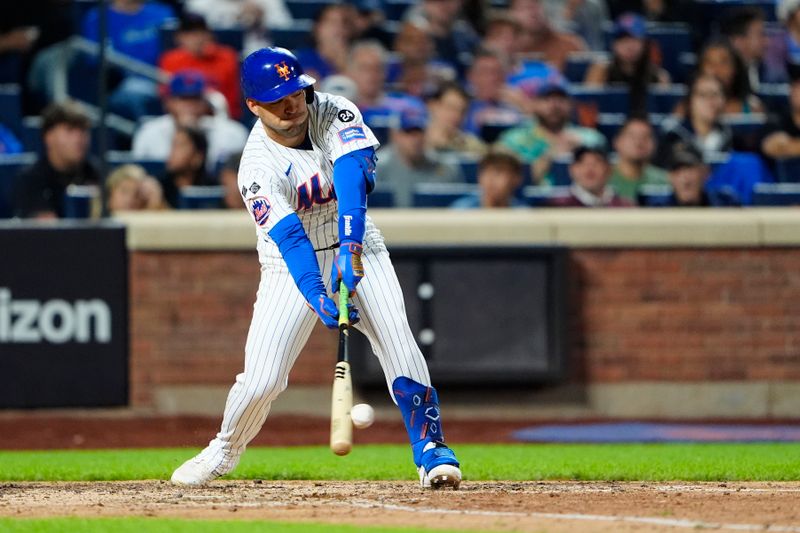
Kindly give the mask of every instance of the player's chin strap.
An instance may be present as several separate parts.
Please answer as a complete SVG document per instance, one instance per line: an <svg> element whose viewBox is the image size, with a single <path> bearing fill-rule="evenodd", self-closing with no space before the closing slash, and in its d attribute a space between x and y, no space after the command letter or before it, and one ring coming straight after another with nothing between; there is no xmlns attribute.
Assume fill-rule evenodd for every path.
<svg viewBox="0 0 800 533"><path fill-rule="evenodd" d="M438 462L437 453L440 447L448 452L447 457L442 457L442 463L454 464L454 457L449 450L443 446L444 440L437 391L432 387L427 387L406 377L399 377L394 380L392 387L394 395L403 417L412 447L415 463L418 467L425 463L428 470Z"/></svg>

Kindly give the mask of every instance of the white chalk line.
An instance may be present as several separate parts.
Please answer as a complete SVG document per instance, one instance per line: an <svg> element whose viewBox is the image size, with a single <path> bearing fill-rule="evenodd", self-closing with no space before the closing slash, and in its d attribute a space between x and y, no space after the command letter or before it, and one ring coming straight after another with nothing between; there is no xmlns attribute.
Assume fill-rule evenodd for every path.
<svg viewBox="0 0 800 533"><path fill-rule="evenodd" d="M422 508L377 502L368 501L334 502L341 505L359 508L378 508L388 510L427 514L447 514L504 517L533 518L598 522L618 522L635 523L689 529L723 529L741 531L753 531L791 533L800 533L800 527L758 524L731 524L682 519L674 519L650 517L617 515L600 515L573 513L554 513L472 510L459 510L435 508Z"/></svg>

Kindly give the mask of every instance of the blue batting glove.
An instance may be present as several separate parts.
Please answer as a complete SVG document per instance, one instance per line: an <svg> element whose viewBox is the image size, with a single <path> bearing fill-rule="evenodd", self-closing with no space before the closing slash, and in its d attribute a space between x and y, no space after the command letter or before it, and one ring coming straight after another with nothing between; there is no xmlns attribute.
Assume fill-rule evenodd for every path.
<svg viewBox="0 0 800 533"><path fill-rule="evenodd" d="M339 280L343 281L350 294L356 293L356 287L364 276L364 271L361 258L363 248L360 244L353 242L347 242L340 245L339 251L334 261L331 273L332 290L335 294L339 289Z"/></svg>
<svg viewBox="0 0 800 533"><path fill-rule="evenodd" d="M309 304L316 313L327 328L332 329L338 329L339 312L338 307L332 299L324 295L320 294L319 296L313 299ZM353 304L348 304L349 323L352 325L357 323L359 319L358 309L353 306Z"/></svg>

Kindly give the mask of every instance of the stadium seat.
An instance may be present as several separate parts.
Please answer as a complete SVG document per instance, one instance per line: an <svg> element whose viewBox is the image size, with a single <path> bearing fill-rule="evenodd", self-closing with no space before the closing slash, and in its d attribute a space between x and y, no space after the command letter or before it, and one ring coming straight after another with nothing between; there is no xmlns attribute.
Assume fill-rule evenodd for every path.
<svg viewBox="0 0 800 533"><path fill-rule="evenodd" d="M387 21L400 21L408 8L414 5L415 2L408 0L388 0L384 5L385 14Z"/></svg>
<svg viewBox="0 0 800 533"><path fill-rule="evenodd" d="M776 173L776 177L779 182L790 183L800 183L800 158L788 158L786 159L777 159L775 169Z"/></svg>
<svg viewBox="0 0 800 533"><path fill-rule="evenodd" d="M561 198L569 196L569 186L527 186L523 187L521 196L528 204L534 207L544 207L549 205L550 201L556 198Z"/></svg>
<svg viewBox="0 0 800 533"><path fill-rule="evenodd" d="M227 29L212 29L217 42L231 47L240 52L243 50L244 36L244 30L237 28L231 28ZM175 47L174 35L178 24L162 26L159 30L159 39L162 52L167 51Z"/></svg>
<svg viewBox="0 0 800 533"><path fill-rule="evenodd" d="M101 212L101 197L99 187L88 185L69 185L65 191L64 202L64 218L77 219L95 218L99 216Z"/></svg>
<svg viewBox="0 0 800 533"><path fill-rule="evenodd" d="M10 155L0 155L0 219L7 218L11 218L13 214L13 200L16 177L22 169L34 163L37 158L37 154L29 152Z"/></svg>
<svg viewBox="0 0 800 533"><path fill-rule="evenodd" d="M608 146L611 146L614 138L626 120L626 115L621 113L600 113L596 129L602 133L606 138Z"/></svg>
<svg viewBox="0 0 800 533"><path fill-rule="evenodd" d="M568 55L564 71L564 75L570 83L583 83L587 71L590 66L595 63L609 61L610 55L605 52L574 52Z"/></svg>
<svg viewBox="0 0 800 533"><path fill-rule="evenodd" d="M282 29L276 29L270 30L270 34L275 45L292 50L294 50L312 45L310 35L312 24L312 20L295 20L292 25L292 28Z"/></svg>
<svg viewBox="0 0 800 533"><path fill-rule="evenodd" d="M728 125L738 140L738 144L741 146L740 150L757 151L760 144L761 134L767 119L765 115L759 114L727 114L722 117L722 122Z"/></svg>
<svg viewBox="0 0 800 533"><path fill-rule="evenodd" d="M649 87L647 101L647 107L648 113L671 114L674 110L676 106L687 94L687 90L685 86L681 84L674 84L666 87L658 86Z"/></svg>
<svg viewBox="0 0 800 533"><path fill-rule="evenodd" d="M505 123L501 124L491 123L486 123L481 126L480 133L481 139L488 143L494 143L505 130L517 126L514 124L509 124Z"/></svg>
<svg viewBox="0 0 800 533"><path fill-rule="evenodd" d="M639 205L643 207L663 207L669 205L672 197L673 190L670 185L645 184L640 186L637 195Z"/></svg>
<svg viewBox="0 0 800 533"><path fill-rule="evenodd" d="M691 33L688 25L683 23L657 23L648 25L648 37L658 44L662 61L662 66L670 75L674 82L684 82L686 77L686 67L681 60L686 57L685 54L691 54L693 50Z"/></svg>
<svg viewBox="0 0 800 533"><path fill-rule="evenodd" d="M320 10L333 2L322 0L286 0L286 6L294 19L314 19Z"/></svg>
<svg viewBox="0 0 800 533"><path fill-rule="evenodd" d="M109 165L112 169L124 164L136 164L142 166L150 176L160 178L165 172L165 162L158 160L146 160L136 159L130 151L109 151L107 154L107 160Z"/></svg>
<svg viewBox="0 0 800 533"><path fill-rule="evenodd" d="M21 123L22 119L21 112L21 87L17 84L2 84L0 87L0 122L18 136L21 136L22 132Z"/></svg>
<svg viewBox="0 0 800 533"><path fill-rule="evenodd" d="M220 208L224 195L224 188L221 186L190 186L179 189L177 204L178 209L215 209Z"/></svg>
<svg viewBox="0 0 800 533"><path fill-rule="evenodd" d="M627 87L592 87L576 85L570 85L570 93L572 97L576 102L578 106L588 106L593 112L600 113L627 113L630 107L629 102L629 92Z"/></svg>
<svg viewBox="0 0 800 533"><path fill-rule="evenodd" d="M753 205L758 206L785 206L800 205L800 183L759 183L754 186L753 194L754 198Z"/></svg>
<svg viewBox="0 0 800 533"><path fill-rule="evenodd" d="M479 189L477 185L456 183L452 184L425 183L414 186L412 205L419 208L425 208L448 207L456 200L465 195L477 193Z"/></svg>
<svg viewBox="0 0 800 533"><path fill-rule="evenodd" d="M372 191L367 198L367 205L372 208L389 208L394 207L394 194L390 191Z"/></svg>
<svg viewBox="0 0 800 533"><path fill-rule="evenodd" d="M788 84L761 84L756 92L757 95L770 112L780 113L787 109L789 105L789 88Z"/></svg>
<svg viewBox="0 0 800 533"><path fill-rule="evenodd" d="M551 165L552 185L557 186L569 186L572 182L569 170L569 167L572 162L572 157L570 156L554 159Z"/></svg>

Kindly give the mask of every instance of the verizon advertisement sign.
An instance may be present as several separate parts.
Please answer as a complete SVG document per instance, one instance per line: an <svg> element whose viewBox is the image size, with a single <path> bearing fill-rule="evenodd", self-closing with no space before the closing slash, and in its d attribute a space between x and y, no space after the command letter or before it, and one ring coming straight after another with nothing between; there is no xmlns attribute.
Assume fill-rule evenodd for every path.
<svg viewBox="0 0 800 533"><path fill-rule="evenodd" d="M16 224L0 224L0 408L102 406L127 405L127 255L123 228L115 225L70 225L28 226Z"/></svg>

